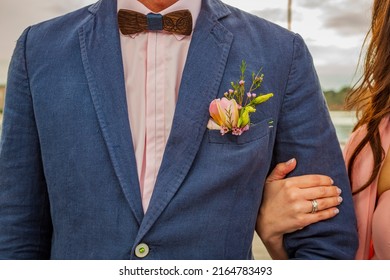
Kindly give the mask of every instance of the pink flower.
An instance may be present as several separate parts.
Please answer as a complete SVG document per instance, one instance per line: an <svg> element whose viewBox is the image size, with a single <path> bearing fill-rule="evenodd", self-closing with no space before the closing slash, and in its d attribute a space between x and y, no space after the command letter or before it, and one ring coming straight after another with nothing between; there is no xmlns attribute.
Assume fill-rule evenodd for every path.
<svg viewBox="0 0 390 280"><path fill-rule="evenodd" d="M217 99L213 100L210 104L209 110L212 121L216 124L210 124L210 120L208 125L209 129L215 128L217 124L217 126L226 128L230 130L234 127L236 127L238 122L239 116L239 111L237 102L233 99L228 99L224 97L221 99Z"/></svg>
<svg viewBox="0 0 390 280"><path fill-rule="evenodd" d="M224 95L221 99L216 99L211 102L209 107L210 117L207 126L208 129L213 130L218 130L223 135L230 133L237 136L241 135L250 128L251 122L250 115L256 111L256 106L267 101L274 93L262 94L258 96L253 91L260 87L263 80L263 74L260 74L261 68L258 74L252 73L252 83L248 92L245 89L245 82L244 73L246 69L246 62L242 61L240 68L241 74L239 82L231 82L232 89L231 87Z"/></svg>
<svg viewBox="0 0 390 280"><path fill-rule="evenodd" d="M220 132L222 136L229 132L229 129L226 127L221 127Z"/></svg>
<svg viewBox="0 0 390 280"><path fill-rule="evenodd" d="M242 128L233 128L232 133L234 135L238 136L242 134L244 132L248 130L249 130L249 125L247 125Z"/></svg>

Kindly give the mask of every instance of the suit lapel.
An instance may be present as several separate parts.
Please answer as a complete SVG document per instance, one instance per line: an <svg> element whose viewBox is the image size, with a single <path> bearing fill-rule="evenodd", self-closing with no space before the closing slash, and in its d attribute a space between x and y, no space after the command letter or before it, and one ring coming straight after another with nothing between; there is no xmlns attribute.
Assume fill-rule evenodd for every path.
<svg viewBox="0 0 390 280"><path fill-rule="evenodd" d="M122 188L124 194L139 224L142 222L143 214L138 177L137 172L136 163L128 117L120 43L119 35L116 18L116 1L106 1L102 0L90 7L91 17L79 30L79 34L82 58L93 102L104 139L117 177Z"/></svg>
<svg viewBox="0 0 390 280"><path fill-rule="evenodd" d="M171 133L168 139L163 158L149 207L142 222L139 234L135 244L139 242L167 206L183 182L194 160L205 132L209 116L208 110L210 102L217 96L233 37L217 20L231 12L219 1L209 0L203 2L201 11L198 18L189 50L180 88Z"/></svg>

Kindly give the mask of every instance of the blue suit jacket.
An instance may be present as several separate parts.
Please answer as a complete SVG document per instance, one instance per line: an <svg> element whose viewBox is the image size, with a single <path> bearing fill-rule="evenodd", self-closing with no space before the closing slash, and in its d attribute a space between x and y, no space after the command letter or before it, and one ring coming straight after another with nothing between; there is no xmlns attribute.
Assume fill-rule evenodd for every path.
<svg viewBox="0 0 390 280"><path fill-rule="evenodd" d="M184 71L172 128L148 211L143 214L135 159L127 110L121 53L116 16L116 1L102 0L95 4L55 19L28 28L18 40L9 70L3 128L0 151L0 258L22 259L137 259L134 248L141 242L148 244L150 251L145 259L250 259L253 234L266 176L275 163L297 157L298 166L293 175L316 173L329 175L343 191L344 202L340 205L340 214L333 219L312 225L285 237L285 245L291 258L314 259L350 259L354 257L357 241L355 220L349 186L339 145L308 50L300 37L264 20L224 4L218 0L204 0L194 32ZM239 79L241 59L248 62L248 74L262 67L265 77L261 92L274 92L274 97L259 107L250 120L255 124L241 136L222 135L217 131L209 131L206 127L209 117L208 107L212 100L223 95L233 81ZM273 119L273 127L268 126Z"/></svg>

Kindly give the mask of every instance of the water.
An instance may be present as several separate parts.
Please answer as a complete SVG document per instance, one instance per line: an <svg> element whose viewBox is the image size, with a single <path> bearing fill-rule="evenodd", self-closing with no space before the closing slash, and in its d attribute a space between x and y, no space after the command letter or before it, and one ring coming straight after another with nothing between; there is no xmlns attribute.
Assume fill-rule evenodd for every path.
<svg viewBox="0 0 390 280"><path fill-rule="evenodd" d="M336 133L341 146L344 146L350 135L354 126L356 123L356 117L355 112L351 111L330 111L331 118L336 130Z"/></svg>

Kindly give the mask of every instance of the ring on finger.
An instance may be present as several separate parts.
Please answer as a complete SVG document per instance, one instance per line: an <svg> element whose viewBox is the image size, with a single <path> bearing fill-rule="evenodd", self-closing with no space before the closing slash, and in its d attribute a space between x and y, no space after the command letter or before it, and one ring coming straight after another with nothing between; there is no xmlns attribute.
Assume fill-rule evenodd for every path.
<svg viewBox="0 0 390 280"><path fill-rule="evenodd" d="M316 199L312 200L311 199L312 208L311 212L312 214L317 212L318 210L318 203Z"/></svg>

